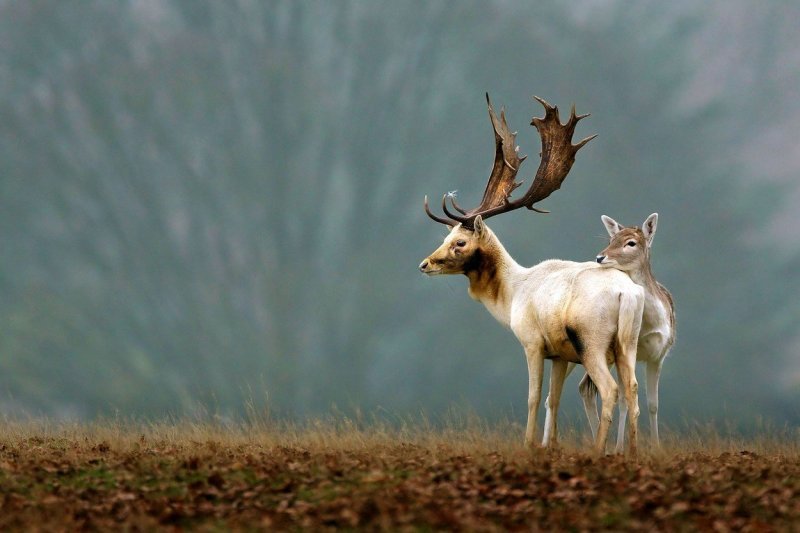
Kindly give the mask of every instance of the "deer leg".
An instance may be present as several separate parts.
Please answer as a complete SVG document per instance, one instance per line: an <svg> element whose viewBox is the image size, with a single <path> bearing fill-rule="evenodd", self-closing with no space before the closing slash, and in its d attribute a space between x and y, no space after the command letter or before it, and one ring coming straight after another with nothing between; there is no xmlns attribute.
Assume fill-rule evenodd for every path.
<svg viewBox="0 0 800 533"><path fill-rule="evenodd" d="M598 454L604 454L610 425L613 418L613 410L617 401L618 391L618 387L611 374L606 363L604 350L595 350L590 355L588 352L583 362L588 374L598 390L601 398L601 412L597 434L595 438L595 452Z"/></svg>
<svg viewBox="0 0 800 533"><path fill-rule="evenodd" d="M555 422L553 414L551 397L552 391L552 384L545 400L545 415L544 432L542 442L542 447L547 447L552 436Z"/></svg>
<svg viewBox="0 0 800 533"><path fill-rule="evenodd" d="M526 357L528 366L529 378L528 411L525 439L525 444L527 448L535 448L535 439L537 431L537 415L541 397L541 392L543 377L544 357L540 346L526 346Z"/></svg>
<svg viewBox="0 0 800 533"><path fill-rule="evenodd" d="M625 425L626 424L628 411L628 407L624 387L619 390L618 402L619 417L618 424L617 439L615 452L621 455L624 451ZM624 383L621 374L620 367L617 368L618 380L620 384Z"/></svg>
<svg viewBox="0 0 800 533"><path fill-rule="evenodd" d="M647 400L649 415L651 439L652 443L656 446L660 446L658 427L658 420L657 420L659 401L658 396L658 388L659 380L663 359L657 362L651 361L647 361L646 372L646 386Z"/></svg>
<svg viewBox="0 0 800 533"><path fill-rule="evenodd" d="M545 434L543 440L543 446L548 447L555 446L557 442L557 419L559 404L564 382L567 374L567 362L562 360L554 359L551 367L549 393L547 399L549 404L548 406L549 424L546 418Z"/></svg>
<svg viewBox="0 0 800 533"><path fill-rule="evenodd" d="M596 386L592 381L587 372L579 384L579 392L582 398L585 411L593 439L596 438L599 424L599 419L596 402L598 391Z"/></svg>
<svg viewBox="0 0 800 533"><path fill-rule="evenodd" d="M553 393L553 369L551 369L551 380L550 389L547 397L545 401L545 418L544 435L542 445L544 446L548 446L551 438L556 437L555 429L555 425L557 413L557 409L554 411L552 407L551 396ZM576 365L573 363L567 363L566 371L561 384L574 369Z"/></svg>
<svg viewBox="0 0 800 533"><path fill-rule="evenodd" d="M638 385L635 374L635 362L620 360L626 358L618 358L618 370L620 378L621 394L624 393L629 413L628 421L629 439L629 450L632 456L637 453L638 423L639 410L638 405Z"/></svg>
<svg viewBox="0 0 800 533"><path fill-rule="evenodd" d="M641 326L644 303L643 294L620 294L620 308L618 322L617 339L618 347L615 357L620 379L620 385L623 389L627 405L629 433L628 438L630 455L636 455L638 444L638 419L639 415L638 394L638 384L635 373L638 339Z"/></svg>

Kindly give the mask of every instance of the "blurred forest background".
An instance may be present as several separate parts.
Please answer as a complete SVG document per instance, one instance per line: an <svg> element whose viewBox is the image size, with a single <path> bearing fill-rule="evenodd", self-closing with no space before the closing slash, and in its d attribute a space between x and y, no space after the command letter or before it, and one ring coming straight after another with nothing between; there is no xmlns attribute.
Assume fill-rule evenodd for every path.
<svg viewBox="0 0 800 533"><path fill-rule="evenodd" d="M489 223L515 258L526 266L552 257L589 261L606 245L601 213L633 226L655 210L661 215L653 253L654 270L678 302L678 340L661 376L661 413L668 426L694 421L752 427L765 418L780 425L800 423L800 238L797 231L800 101L800 5L793 1L631 2L607 0L347 2L152 0L118 1L0 0L0 412L82 419L112 413L149 417L192 412L199 404L221 413L240 414L248 402L288 417L317 416L338 409L438 415L456 404L486 415L523 420L528 380L522 348L467 293L464 277L426 279L417 272L417 264L440 243L444 233L422 211L422 199L458 188L461 204L477 204L492 163L493 139L483 92L505 110L527 160L519 176L531 179L540 144L529 118L542 112L532 95L591 114L575 136L600 135L582 151L563 188L542 204L551 215L517 211ZM566 416L579 419L576 371L565 390Z"/></svg>

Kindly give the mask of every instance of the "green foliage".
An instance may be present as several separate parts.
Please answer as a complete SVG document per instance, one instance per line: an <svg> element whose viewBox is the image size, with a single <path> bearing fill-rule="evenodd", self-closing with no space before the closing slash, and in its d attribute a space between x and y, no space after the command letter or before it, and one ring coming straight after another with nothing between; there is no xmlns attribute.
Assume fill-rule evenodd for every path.
<svg viewBox="0 0 800 533"><path fill-rule="evenodd" d="M464 205L478 200L491 158L491 135L483 101L484 90L505 107L528 161L520 174L532 176L539 144L528 118L539 111L528 98L533 93L592 114L577 135L601 134L580 156L564 188L545 203L554 213L546 217L516 213L491 224L519 261L530 264L551 256L590 260L603 245L599 215L606 213L627 224L639 223L654 210L662 216L654 251L655 272L676 296L679 340L662 378L662 418L736 416L744 420L779 404L778 419L799 420L797 387L773 387L790 355L799 309L791 296L797 247L767 233L786 190L779 185L780 164L756 168L742 158L754 139L768 139L782 109L795 109L785 85L798 73L782 55L796 41L782 30L790 4L775 4L740 30L750 52L733 67L707 42L721 14L711 8L613 2L578 10L550 0L531 7L482 2L377 4L358 2L313 5L287 1L245 4L202 2L6 2L0 8L0 217L4 247L0 265L0 387L3 408L81 417L114 410L151 415L192 409L199 402L225 411L239 409L254 389L280 413L326 412L330 405L442 410L456 402L470 403L483 413L523 411L526 384L521 349L463 291L464 280L422 280L414 267L438 242L442 232L422 214L421 199L459 188ZM732 69L756 72L737 85L718 87L708 83L708 70L727 75ZM763 115L772 121L753 124L752 95L768 95Z"/></svg>

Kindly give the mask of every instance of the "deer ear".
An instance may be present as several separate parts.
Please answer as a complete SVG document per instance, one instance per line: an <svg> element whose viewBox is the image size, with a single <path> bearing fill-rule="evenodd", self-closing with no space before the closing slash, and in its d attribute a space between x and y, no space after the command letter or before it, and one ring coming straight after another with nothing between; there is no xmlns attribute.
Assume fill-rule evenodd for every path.
<svg viewBox="0 0 800 533"><path fill-rule="evenodd" d="M613 219L605 215L601 215L601 219L608 233L612 237L617 233L625 228Z"/></svg>
<svg viewBox="0 0 800 533"><path fill-rule="evenodd" d="M652 242L657 228L658 213L653 213L647 218L643 224L642 230L646 239L648 247L652 246Z"/></svg>
<svg viewBox="0 0 800 533"><path fill-rule="evenodd" d="M473 221L473 225L474 235L479 239L483 239L486 234L486 227L482 219L482 215L478 215Z"/></svg>

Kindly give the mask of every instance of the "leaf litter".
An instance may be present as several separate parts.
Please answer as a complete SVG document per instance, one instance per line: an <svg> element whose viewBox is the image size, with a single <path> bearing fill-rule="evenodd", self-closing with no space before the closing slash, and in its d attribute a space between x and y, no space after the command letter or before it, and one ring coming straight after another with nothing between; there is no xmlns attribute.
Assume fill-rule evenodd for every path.
<svg viewBox="0 0 800 533"><path fill-rule="evenodd" d="M69 531L85 529L192 530L384 529L388 530L461 529L484 531L645 529L649 530L786 531L800 523L800 454L795 446L763 446L757 451L719 446L706 450L698 443L645 453L635 459L618 456L594 457L572 443L554 451L528 451L509 438L481 438L452 431L434 438L405 433L362 434L357 440L343 431L310 437L260 429L255 435L218 428L144 436L139 428L129 434L85 429L29 435L17 430L0 439L0 530Z"/></svg>

